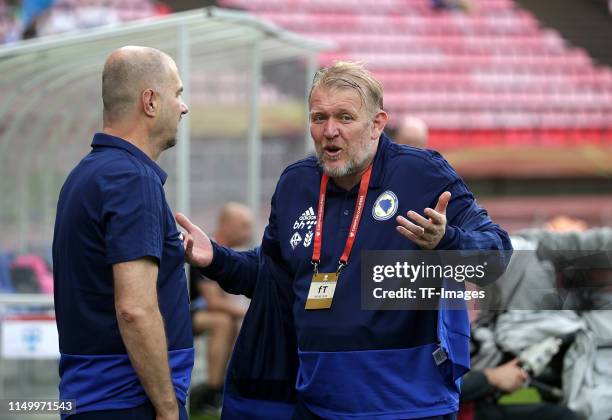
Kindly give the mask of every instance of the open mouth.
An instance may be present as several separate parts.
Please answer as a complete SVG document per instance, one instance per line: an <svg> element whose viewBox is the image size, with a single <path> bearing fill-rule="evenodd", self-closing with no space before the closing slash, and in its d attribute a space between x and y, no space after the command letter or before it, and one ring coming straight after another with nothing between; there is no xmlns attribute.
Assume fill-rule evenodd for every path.
<svg viewBox="0 0 612 420"><path fill-rule="evenodd" d="M333 159L338 157L340 154L342 150L343 149L337 146L331 145L324 147L324 149L325 155Z"/></svg>

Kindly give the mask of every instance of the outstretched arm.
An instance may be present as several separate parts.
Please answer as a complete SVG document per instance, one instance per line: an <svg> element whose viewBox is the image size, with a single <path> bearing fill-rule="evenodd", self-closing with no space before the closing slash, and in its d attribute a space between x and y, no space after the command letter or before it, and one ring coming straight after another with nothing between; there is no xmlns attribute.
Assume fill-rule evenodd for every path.
<svg viewBox="0 0 612 420"><path fill-rule="evenodd" d="M222 246L210 240L207 234L199 227L191 222L185 215L178 213L176 217L177 222L186 232L183 239L185 250L185 256L188 263L199 268L203 275L218 282L225 291L234 294L241 294L251 298L254 289L259 267L258 259L259 247L253 250L238 252Z"/></svg>

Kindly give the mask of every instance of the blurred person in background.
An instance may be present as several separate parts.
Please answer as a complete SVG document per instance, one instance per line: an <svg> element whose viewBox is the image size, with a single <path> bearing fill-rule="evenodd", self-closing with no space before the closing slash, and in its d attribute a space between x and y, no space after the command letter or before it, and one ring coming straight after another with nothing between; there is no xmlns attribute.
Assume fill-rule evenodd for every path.
<svg viewBox="0 0 612 420"><path fill-rule="evenodd" d="M437 10L459 10L465 12L470 12L474 6L472 0L431 0L432 7Z"/></svg>
<svg viewBox="0 0 612 420"><path fill-rule="evenodd" d="M496 401L504 394L510 394L528 385L530 379L528 373L520 366L518 358L514 358L497 366L488 367L482 370L473 369L464 376L461 392L461 409L459 420L518 420L527 419L550 420L574 420L578 418L573 412L566 407L552 403L542 402L527 404L500 404Z"/></svg>
<svg viewBox="0 0 612 420"><path fill-rule="evenodd" d="M612 411L612 358L612 228L597 228L582 230L583 225L575 224L576 229L563 231L533 230L524 232L525 236L536 241L538 258L549 263L553 268L556 283L565 293L559 303L562 310L555 313L510 313L498 321L496 328L500 343L509 350L518 351L524 346L553 334L558 335L562 327L572 339L566 347L556 372L562 385L563 401L568 407L581 416L590 420L608 420ZM545 323L546 315L554 322L556 318L555 330ZM522 332L533 325L529 337ZM566 319L563 325L558 319L564 315Z"/></svg>
<svg viewBox="0 0 612 420"><path fill-rule="evenodd" d="M192 388L190 403L191 408L195 410L211 407L220 407L226 368L233 346L248 306L240 297L226 293L217 283L201 275L199 270L191 270L192 284L192 321L194 334L207 333L207 357L208 383ZM218 243L229 248L238 249L244 249L252 243L253 223L252 213L248 207L240 203L231 202L224 205L219 214L217 226L214 238Z"/></svg>
<svg viewBox="0 0 612 420"><path fill-rule="evenodd" d="M71 2L59 0L55 5L37 19L37 36L44 36L76 31L91 28L118 23L121 21L116 9L103 4L94 2L86 4L76 5Z"/></svg>
<svg viewBox="0 0 612 420"><path fill-rule="evenodd" d="M399 144L403 144L414 147L420 148L424 148L427 146L428 138L428 128L425 122L417 117L407 116L401 122L395 135L395 141Z"/></svg>
<svg viewBox="0 0 612 420"><path fill-rule="evenodd" d="M20 24L22 28L21 39L30 39L38 36L38 27L40 19L45 15L47 10L52 7L54 0L23 0L21 3Z"/></svg>
<svg viewBox="0 0 612 420"><path fill-rule="evenodd" d="M70 173L61 190L58 203L53 242L54 298L60 350L60 373L59 396L65 400L76 400L76 414L68 416L76 420L121 419L187 420L185 404L194 360L193 340L184 262L184 248L163 188L167 175L156 162L162 152L176 145L179 122L188 109L181 96L183 89L175 62L166 54L153 48L129 46L116 50L107 58L102 75L103 131L94 135L91 151Z"/></svg>
<svg viewBox="0 0 612 420"><path fill-rule="evenodd" d="M548 402L535 402L527 404L500 404L498 400L504 395L510 394L529 385L531 379L529 374L522 366L519 357L504 358L497 347L491 332L481 329L472 333L471 342L471 355L473 364L470 371L464 376L461 391L461 405L459 415L459 420L518 420L534 418L544 420L573 420L577 419L576 415L566 407L559 404ZM470 322L478 323L478 310L470 310ZM482 354L478 354L482 348Z"/></svg>
<svg viewBox="0 0 612 420"><path fill-rule="evenodd" d="M548 221L543 228L520 231L511 236L515 251L504 275L490 290L495 294L497 301L482 308L472 327L472 371L464 377L461 419L481 418L512 419L526 416L541 418L588 418L594 420L606 420L612 409L612 372L605 361L612 358L612 256L612 229L606 228L589 229L583 220L560 214ZM542 371L524 382L538 390L545 402L517 406L496 404L503 392L511 392L519 387L496 386L496 377L491 380L485 373L499 371L510 364L506 361L550 339L561 339L560 345L551 355ZM519 369L506 367L506 384L511 383L511 379Z"/></svg>
<svg viewBox="0 0 612 420"><path fill-rule="evenodd" d="M5 28L3 32L0 28L0 42L11 43L21 40L26 27L24 23L25 20L21 11L21 2L18 0L9 0L5 1L0 1L0 25L4 24Z"/></svg>
<svg viewBox="0 0 612 420"><path fill-rule="evenodd" d="M559 215L550 219L545 225L545 230L553 232L583 232L587 230L588 226L586 222L581 219L575 218L565 215Z"/></svg>
<svg viewBox="0 0 612 420"><path fill-rule="evenodd" d="M316 73L309 97L310 129L317 155L290 165L282 174L273 197L269 222L259 249L238 253L212 241L183 215L177 215L178 222L187 232L185 243L188 262L202 268L203 274L218 281L225 290L253 290L261 272L260 254L286 273L293 288L292 308L299 360L295 419L348 418L380 419L399 418L455 419L458 408L460 378L469 369L468 348L469 325L466 311L427 310L417 311L365 311L361 309L360 288L361 253L365 250L451 250L466 249L511 250L508 234L490 219L449 164L437 152L398 145L383 133L388 117L383 108L382 86L362 65L350 62L338 62ZM316 284L326 277L339 279L337 288L323 289ZM224 412L242 404L241 398L228 398L227 392L224 397ZM269 341L286 340L272 331L261 331ZM270 312L269 317L290 318L289 314ZM498 265L506 267L505 253L500 253ZM252 411L264 410L263 406L251 403ZM273 368L258 363L255 368L261 370Z"/></svg>

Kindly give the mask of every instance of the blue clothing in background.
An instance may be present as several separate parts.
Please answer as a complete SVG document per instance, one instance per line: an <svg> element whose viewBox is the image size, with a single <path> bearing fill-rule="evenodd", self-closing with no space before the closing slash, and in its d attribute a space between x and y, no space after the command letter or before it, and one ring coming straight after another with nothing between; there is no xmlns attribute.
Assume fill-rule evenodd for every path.
<svg viewBox="0 0 612 420"><path fill-rule="evenodd" d="M22 0L21 19L25 26L29 25L31 22L47 10L52 7L56 0Z"/></svg>
<svg viewBox="0 0 612 420"><path fill-rule="evenodd" d="M14 293L14 288L11 279L10 265L12 258L10 254L2 251L0 251L0 293Z"/></svg>

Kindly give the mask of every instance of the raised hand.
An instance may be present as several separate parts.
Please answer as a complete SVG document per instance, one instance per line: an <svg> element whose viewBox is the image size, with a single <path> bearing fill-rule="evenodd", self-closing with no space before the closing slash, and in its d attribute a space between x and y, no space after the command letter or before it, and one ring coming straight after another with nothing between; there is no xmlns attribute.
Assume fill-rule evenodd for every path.
<svg viewBox="0 0 612 420"><path fill-rule="evenodd" d="M436 205L435 209L428 208L424 209L424 214L430 218L427 219L412 210L407 212L407 215L413 222L402 216L396 218L398 225L396 229L401 234L415 243L422 249L430 250L435 248L443 238L446 228L446 210L452 194L448 191L444 191L440 196Z"/></svg>
<svg viewBox="0 0 612 420"><path fill-rule="evenodd" d="M211 242L208 236L196 225L191 222L186 216L181 213L176 213L176 220L178 223L186 232L183 239L183 243L185 248L186 259L189 264L199 267L206 267L211 264L213 256L213 251Z"/></svg>

